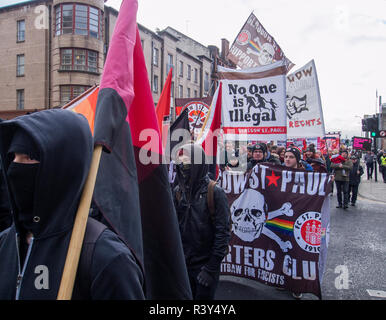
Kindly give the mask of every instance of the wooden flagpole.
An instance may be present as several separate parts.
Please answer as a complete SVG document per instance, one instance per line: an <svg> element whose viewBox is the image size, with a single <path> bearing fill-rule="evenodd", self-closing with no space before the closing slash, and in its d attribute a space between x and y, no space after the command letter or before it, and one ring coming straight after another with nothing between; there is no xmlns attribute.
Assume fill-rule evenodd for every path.
<svg viewBox="0 0 386 320"><path fill-rule="evenodd" d="M71 300L73 289L78 266L81 251L88 217L97 174L102 151L102 145L98 145L94 148L92 160L88 176L86 181L84 187L75 219L64 268L58 293L57 300Z"/></svg>

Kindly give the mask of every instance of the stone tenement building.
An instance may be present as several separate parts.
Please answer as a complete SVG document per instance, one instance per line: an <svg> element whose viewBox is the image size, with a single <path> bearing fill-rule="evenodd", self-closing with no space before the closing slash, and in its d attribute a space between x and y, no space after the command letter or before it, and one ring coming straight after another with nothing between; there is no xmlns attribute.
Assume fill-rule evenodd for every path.
<svg viewBox="0 0 386 320"><path fill-rule="evenodd" d="M105 59L118 14L117 10L104 5L104 0L77 0L72 2L68 0L31 0L25 2L0 8L0 54L2 61L0 68L0 110L25 110L51 108L61 106L92 86L99 83ZM222 53L214 46L206 47L176 30L170 27L154 32L139 24L138 25L154 102L157 103L169 70L173 67L172 96L178 98L199 97L213 94L217 82L216 72L218 64L235 67L224 58L229 47L228 40L222 39Z"/></svg>

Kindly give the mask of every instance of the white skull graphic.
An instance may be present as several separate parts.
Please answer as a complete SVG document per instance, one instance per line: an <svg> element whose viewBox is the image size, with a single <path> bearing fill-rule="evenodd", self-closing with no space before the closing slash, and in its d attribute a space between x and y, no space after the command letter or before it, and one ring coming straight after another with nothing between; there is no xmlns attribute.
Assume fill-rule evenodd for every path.
<svg viewBox="0 0 386 320"><path fill-rule="evenodd" d="M233 225L233 231L242 241L251 242L259 237L263 229L266 220L267 208L264 196L258 191L251 189L246 189L233 203L231 207L232 216L231 217Z"/></svg>
<svg viewBox="0 0 386 320"><path fill-rule="evenodd" d="M273 47L270 43L267 42L262 45L259 57L258 58L259 63L262 65L266 65L272 63L273 58L275 54L275 51Z"/></svg>

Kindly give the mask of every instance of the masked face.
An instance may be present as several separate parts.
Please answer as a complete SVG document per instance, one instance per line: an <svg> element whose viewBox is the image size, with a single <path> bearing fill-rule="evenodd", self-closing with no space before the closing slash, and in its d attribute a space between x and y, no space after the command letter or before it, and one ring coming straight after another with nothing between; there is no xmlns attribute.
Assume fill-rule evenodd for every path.
<svg viewBox="0 0 386 320"><path fill-rule="evenodd" d="M14 198L18 213L18 222L27 230L32 231L34 226L33 210L36 178L39 166L39 162L28 162L26 163L13 161L10 165L7 172L8 177L11 190Z"/></svg>

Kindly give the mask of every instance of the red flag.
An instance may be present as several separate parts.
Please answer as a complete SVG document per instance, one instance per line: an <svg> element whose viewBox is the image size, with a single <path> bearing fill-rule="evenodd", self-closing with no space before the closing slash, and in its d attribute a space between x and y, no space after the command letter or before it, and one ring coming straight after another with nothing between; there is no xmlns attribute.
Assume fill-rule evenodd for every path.
<svg viewBox="0 0 386 320"><path fill-rule="evenodd" d="M95 114L94 129L94 142L101 145L111 154L103 153L93 197L94 201L106 220L119 234L123 235L128 244L137 248L144 264L145 271L146 297L150 299L191 299L191 292L184 257L177 218L173 202L166 166L162 164L162 147L157 120L136 20L138 3L134 0L123 0L121 6L108 52L100 86Z"/></svg>
<svg viewBox="0 0 386 320"><path fill-rule="evenodd" d="M203 127L203 129L197 140L197 143L202 145L207 158L207 162L212 167L211 171L217 179L218 173L218 167L216 163L218 140L221 136L221 116L222 108L221 110L222 100L222 83L220 83L213 98L210 110ZM216 169L214 173L214 165Z"/></svg>
<svg viewBox="0 0 386 320"><path fill-rule="evenodd" d="M156 113L158 121L158 126L163 142L163 146L165 147L166 140L167 134L169 127L170 121L169 116L170 118L170 112L171 92L172 72L172 68L171 68L168 75L163 89L160 96L156 109ZM164 121L169 122L165 124Z"/></svg>

